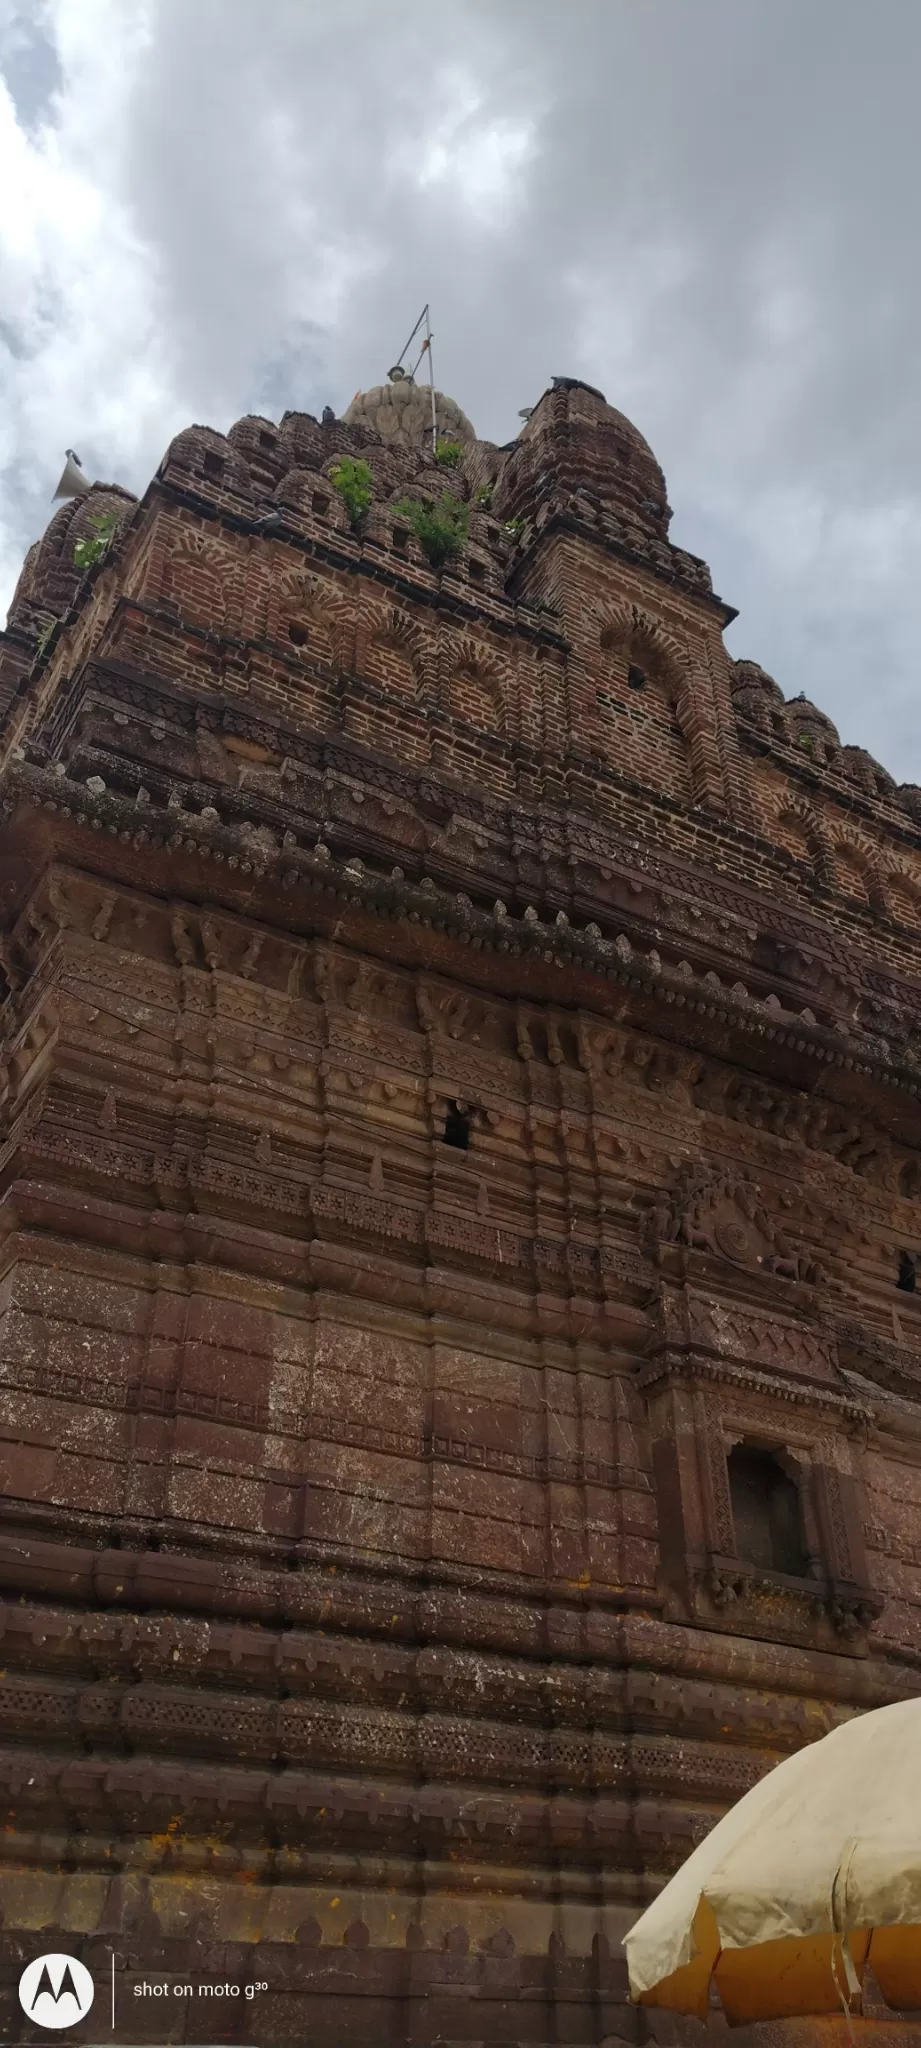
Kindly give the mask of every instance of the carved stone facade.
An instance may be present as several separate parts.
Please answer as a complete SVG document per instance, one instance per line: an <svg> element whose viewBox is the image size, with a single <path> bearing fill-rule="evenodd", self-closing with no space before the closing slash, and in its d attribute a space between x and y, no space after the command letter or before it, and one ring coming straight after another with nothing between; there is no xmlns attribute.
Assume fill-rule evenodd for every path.
<svg viewBox="0 0 921 2048"><path fill-rule="evenodd" d="M500 2044L696 2038L628 2007L621 1933L726 1807L777 1760L849 1715L921 1689L921 1207L921 802L750 663L730 660L706 565L671 544L662 471L637 431L585 385L557 378L508 450L476 441L463 418L451 490L469 502L467 541L436 571L397 508L404 493L437 497L445 482L422 433L375 435L383 398L323 424L299 414L180 434L140 503L98 490L60 511L27 562L0 648L3 1028L0 1776L5 2039L33 2038L14 1996L19 1968L44 1946L117 1971L121 2039ZM206 1974L268 1987L206 2022L185 1999L131 2016L136 1973L186 1984ZM370 462L375 499L356 531L331 474L344 453ZM117 517L116 537L88 574L72 566L96 503ZM882 2013L866 2038L904 2038Z"/></svg>

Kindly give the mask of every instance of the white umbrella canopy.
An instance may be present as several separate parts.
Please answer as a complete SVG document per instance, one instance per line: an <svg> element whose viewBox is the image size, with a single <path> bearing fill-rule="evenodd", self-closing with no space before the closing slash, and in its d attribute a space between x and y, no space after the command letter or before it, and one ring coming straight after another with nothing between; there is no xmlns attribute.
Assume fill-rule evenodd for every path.
<svg viewBox="0 0 921 2048"><path fill-rule="evenodd" d="M677 1873L624 1939L633 2000L705 2018L713 1979L730 2024L859 2008L860 1983L868 1965L886 2002L898 2009L921 2009L921 1699L912 1699L857 1717L776 1767L729 1812Z"/></svg>

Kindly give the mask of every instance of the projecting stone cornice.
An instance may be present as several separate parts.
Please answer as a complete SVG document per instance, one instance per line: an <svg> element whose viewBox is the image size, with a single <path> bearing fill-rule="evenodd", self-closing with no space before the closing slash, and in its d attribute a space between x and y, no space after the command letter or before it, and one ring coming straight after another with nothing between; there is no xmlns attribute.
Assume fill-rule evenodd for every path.
<svg viewBox="0 0 921 2048"><path fill-rule="evenodd" d="M455 1598L458 1575L405 1559L398 1580L389 1561L331 1575L326 1560L306 1555L297 1574L287 1568L290 1550L276 1557L242 1555L230 1532L212 1532L205 1547L191 1541L168 1552L147 1548L145 1525L125 1526L126 1546L115 1551L84 1517L65 1542L56 1528L23 1530L13 1515L0 1509L0 1590L0 1619L8 1648L21 1636L34 1647L47 1640L72 1650L72 1662L105 1652L113 1671L128 1677L142 1654L152 1673L172 1677L187 1658L201 1668L201 1646L188 1621L202 1613L212 1617L203 1662L215 1680L242 1668L259 1680L286 1675L291 1686L376 1695L384 1702L413 1683L420 1697L434 1702L443 1685L496 1677L519 1714L536 1711L535 1661L521 1655L521 1640L544 1641L548 1610L561 1618L551 1695L576 1710L585 1702L586 1666L569 1659L579 1644L570 1623L590 1617L585 1647L605 1660L604 1689L592 1687L598 1714L655 1720L679 1711L683 1728L718 1737L728 1720L756 1740L772 1733L790 1745L835 1723L835 1706L872 1708L900 1695L886 1655L878 1652L857 1666L828 1651L689 1628L664 1620L660 1595L612 1593L605 1605L596 1587L529 1587L495 1572L487 1585L476 1581L481 1627L463 1647L433 1641L419 1649L419 1633L437 1632L442 1604ZM337 1628L353 1626L355 1587L361 1584L372 1641L336 1636ZM507 1604L510 1591L520 1603L517 1629Z"/></svg>
<svg viewBox="0 0 921 2048"><path fill-rule="evenodd" d="M756 865L780 892L789 885L784 858L771 844L724 819L678 807L693 825L697 857L669 849L666 836L677 809L667 798L658 803L661 837L638 839L574 804L565 809L550 796L513 801L477 789L460 788L439 770L391 760L340 734L309 731L244 701L189 691L113 660L95 660L61 696L46 729L56 753L92 704L106 713L106 694L122 701L131 718L156 722L170 709L181 727L252 739L314 774L334 771L389 799L395 796L423 817L468 820L490 834L490 861L479 863L468 879L473 896L536 886L507 859L516 844L554 871L546 890L554 909L592 903L590 915L641 914L658 930L678 928L704 959L703 928L707 918L731 935L727 943L737 966L746 964L745 941L766 933L789 959L792 976L779 957L772 971L776 988L802 986L812 1002L848 1012L861 995L912 1008L921 1001L921 985L856 951L826 918L773 890L757 891L728 869L736 854ZM281 780L273 791L220 792L224 806L260 805L267 819L292 806ZM389 851L404 860L407 852L393 833L367 833L368 811L362 821L352 820L355 848L381 858ZM105 751L85 742L70 769L78 775L106 769ZM193 807L207 801L208 776L199 765L187 791ZM154 790L164 776L140 749L139 758ZM38 763L48 758L48 739L39 748L26 740L27 756ZM531 749L517 749L540 781L541 762ZM718 935L714 935L705 965L720 970ZM612 790L629 782L608 772ZM305 791L298 789L296 807L303 815ZM867 940L873 936L873 919L866 913ZM795 962L810 970L801 978ZM697 930L688 930L688 910Z"/></svg>
<svg viewBox="0 0 921 2048"><path fill-rule="evenodd" d="M21 759L10 760L0 782L0 809L11 834L14 819L41 813L50 845L59 842L73 853L75 831L82 845L82 860L92 868L95 834L102 865L113 879L167 885L151 871L152 855L169 862L171 888L229 903L261 886L265 893L259 911L271 924L282 914L289 929L316 930L331 922L344 934L343 911L352 912L353 935L373 944L373 922L386 919L386 951L400 951L408 964L432 964L479 979L478 960L491 962L485 979L500 991L623 1015L625 994L664 1035L691 1046L712 1047L714 1022L745 1039L790 1052L817 1069L846 1071L916 1098L921 1092L921 1066L894 1055L851 1023L832 1028L788 1009L777 995L755 996L740 981L730 986L713 971L699 972L687 958L668 965L655 947L640 947L622 930L607 938L594 920L581 926L560 910L555 917L531 905L518 917L499 901L490 912L425 876L413 882L398 867L389 876L373 870L358 855L334 855L324 842L304 847L295 832L242 821L227 824L211 802L195 813L176 803L158 807L109 789L99 774L74 783L60 762L53 771ZM908 996L916 1012L917 991L863 970L867 993Z"/></svg>

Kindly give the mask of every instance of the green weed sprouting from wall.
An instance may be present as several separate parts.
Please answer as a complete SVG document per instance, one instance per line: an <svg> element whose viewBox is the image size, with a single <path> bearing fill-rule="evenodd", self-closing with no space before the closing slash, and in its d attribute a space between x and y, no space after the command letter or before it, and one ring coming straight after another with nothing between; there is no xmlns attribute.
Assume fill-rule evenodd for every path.
<svg viewBox="0 0 921 2048"><path fill-rule="evenodd" d="M344 502L353 530L359 530L373 501L373 478L370 466L364 459L344 455L329 473L331 483Z"/></svg>
<svg viewBox="0 0 921 2048"><path fill-rule="evenodd" d="M102 558L114 534L117 521L116 512L97 513L89 522L93 530L92 534L83 537L75 543L73 558L75 566L81 570L87 570Z"/></svg>
<svg viewBox="0 0 921 2048"><path fill-rule="evenodd" d="M428 498L403 498L394 509L406 521L418 540L431 565L440 569L449 558L461 551L467 539L469 512L467 504L449 492L444 492L439 501Z"/></svg>

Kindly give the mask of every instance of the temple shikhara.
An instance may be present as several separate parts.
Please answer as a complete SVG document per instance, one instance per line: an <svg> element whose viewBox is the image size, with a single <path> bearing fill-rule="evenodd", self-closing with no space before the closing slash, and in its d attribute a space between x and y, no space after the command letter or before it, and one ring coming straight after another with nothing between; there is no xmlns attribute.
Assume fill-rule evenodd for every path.
<svg viewBox="0 0 921 2048"><path fill-rule="evenodd" d="M778 1760L855 1713L921 1692L921 795L840 738L827 715L724 647L731 618L702 561L672 543L663 471L638 430L582 381L556 376L507 447L482 442L456 404L405 380L359 395L342 418L292 414L179 433L142 499L98 483L62 505L27 558L0 646L3 1039L0 1868L4 2040L38 2039L15 1996L21 1968L42 1950L81 1958L95 1975L98 2009L71 2038L106 2039L113 1953L120 2039L407 2048L703 2041L700 2025L630 2006L621 1936L723 1811ZM819 2040L819 2022L742 2034L752 2044ZM860 2041L908 2038L882 2005ZM203 1979L239 1987L207 2003ZM168 1989L139 2003L139 1975Z"/></svg>

